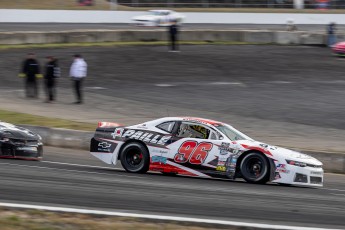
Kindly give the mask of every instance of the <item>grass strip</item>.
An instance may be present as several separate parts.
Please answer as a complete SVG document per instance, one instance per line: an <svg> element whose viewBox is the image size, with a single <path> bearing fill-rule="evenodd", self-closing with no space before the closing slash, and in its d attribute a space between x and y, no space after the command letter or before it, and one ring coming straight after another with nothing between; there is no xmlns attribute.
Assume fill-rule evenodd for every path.
<svg viewBox="0 0 345 230"><path fill-rule="evenodd" d="M150 46L166 46L170 44L169 42L165 41L138 41L134 42L108 42L76 43L63 43L41 44L20 44L14 45L10 44L6 45L0 45L0 50L16 49L37 48L54 48L77 47L99 47L122 46L142 46L146 45ZM180 41L179 44L182 45L267 45L271 43L256 43L246 42L226 41Z"/></svg>
<svg viewBox="0 0 345 230"><path fill-rule="evenodd" d="M69 230L97 230L101 229L114 230L133 230L137 229L144 230L196 230L219 229L241 230L248 229L254 229L252 228L237 227L192 223L187 223L172 221L168 221L152 220L136 218L114 217L98 215L92 215L69 213L51 212L36 210L27 210L4 208L0 208L0 225L2 230L62 230L60 229Z"/></svg>
<svg viewBox="0 0 345 230"><path fill-rule="evenodd" d="M15 124L30 125L47 127L62 128L78 130L89 131L94 131L97 125L97 124L86 123L82 122L78 122L69 120L39 116L23 113L11 112L13 111L0 110L0 120L6 122Z"/></svg>

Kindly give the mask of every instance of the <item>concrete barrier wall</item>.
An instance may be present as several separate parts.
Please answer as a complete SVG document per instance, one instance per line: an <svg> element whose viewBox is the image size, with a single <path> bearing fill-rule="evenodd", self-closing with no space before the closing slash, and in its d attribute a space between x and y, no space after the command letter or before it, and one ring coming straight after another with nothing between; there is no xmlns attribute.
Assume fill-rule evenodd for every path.
<svg viewBox="0 0 345 230"><path fill-rule="evenodd" d="M42 137L44 145L58 147L69 148L89 150L90 145L90 141L93 136L94 132L81 131L66 129L53 128L34 126L24 125L20 125L38 134Z"/></svg>
<svg viewBox="0 0 345 230"><path fill-rule="evenodd" d="M168 38L166 30L118 30L108 31L110 30L98 31L81 31L59 32L0 32L0 44L35 44L58 43L72 43L95 42L123 42L146 41L166 41ZM235 42L261 43L284 44L319 45L325 44L327 35L308 32L267 31L256 31L214 30L183 30L180 34L180 41L201 41L218 42L216 41ZM337 40L342 40L345 35L339 35Z"/></svg>
<svg viewBox="0 0 345 230"><path fill-rule="evenodd" d="M24 23L33 22L48 23L46 22L67 23L130 23L132 17L148 13L143 11L101 11L55 10L26 10L4 9L0 9L0 22L19 22ZM293 19L296 24L327 24L331 22L335 22L338 24L344 24L345 22L343 14L304 14L282 13L219 13L191 12L182 13L186 16L185 23L209 23L240 24L286 24L288 19Z"/></svg>

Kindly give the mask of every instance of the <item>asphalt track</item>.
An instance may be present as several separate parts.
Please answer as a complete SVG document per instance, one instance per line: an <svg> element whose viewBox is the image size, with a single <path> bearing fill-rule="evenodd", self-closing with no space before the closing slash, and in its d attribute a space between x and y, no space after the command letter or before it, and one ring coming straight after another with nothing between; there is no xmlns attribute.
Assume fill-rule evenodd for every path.
<svg viewBox="0 0 345 230"><path fill-rule="evenodd" d="M184 109L197 109L201 111L211 111L217 114L210 118L232 123L228 119L227 114L237 115L244 118L248 117L280 122L285 122L344 130L345 126L344 116L345 112L345 82L344 67L345 59L334 57L329 49L324 47L292 46L257 46L253 45L231 46L213 45L195 46L181 46L182 53L173 53L167 52L168 48L163 46L102 47L43 49L26 49L1 50L0 55L1 83L0 87L21 88L21 79L16 77L26 52L36 52L42 65L45 61L44 57L48 55L55 55L59 60L62 69L63 77L59 81L58 90L71 87L68 75L73 53L81 53L88 63L89 71L85 86L89 88L96 87L102 90L93 90L93 93L137 101L142 104L153 103L159 106L174 106ZM160 115L169 115L168 111L163 108ZM106 106L100 110L105 111L110 107Z"/></svg>
<svg viewBox="0 0 345 230"><path fill-rule="evenodd" d="M119 166L115 168L103 164L85 151L72 150L55 148L46 148L44 161L38 162L0 159L0 201L27 204L36 204L65 207L82 207L100 210L106 210L177 216L184 217L193 217L233 221L242 221L258 223L290 225L294 226L336 228L343 229L345 225L345 175L326 174L324 188L317 189L281 186L272 184L264 185L254 185L239 181L191 178L178 176L174 177L165 176L157 173L140 174L130 174L125 172Z"/></svg>
<svg viewBox="0 0 345 230"><path fill-rule="evenodd" d="M131 29L150 30L154 29L151 27L135 27L135 26L123 23L81 23L0 23L0 32L17 31L56 31L79 30L124 30ZM286 29L286 25L264 24L266 25L254 24L183 24L181 27L182 29L191 30L210 29L208 30L216 29L225 30L229 29L242 30L284 30ZM326 32L326 25L306 25L302 24L297 26L298 30L303 31ZM345 28L345 25L337 25L337 29L342 32ZM154 28L164 30L166 28Z"/></svg>
<svg viewBox="0 0 345 230"><path fill-rule="evenodd" d="M141 115L141 106L150 106L154 109L149 116L169 115L165 105L172 105L183 110L195 109L206 112L202 116L218 119L226 122L230 120L229 116L235 115L240 119L252 118L265 120L270 123L281 122L287 125L283 129L288 129L295 124L301 124L322 129L321 136L329 137L345 129L343 116L345 112L344 69L344 60L333 57L328 49L323 47L279 46L222 46L208 45L206 46L181 46L182 53L168 53L167 47L159 46L63 48L55 49L26 49L4 50L0 52L1 88L16 90L22 86L20 80L16 77L20 63L26 52L32 51L37 53L41 63L45 56L53 54L59 58L63 73L67 75L73 53L82 53L89 65L89 75L86 84L87 101L81 108L85 113L89 111L121 113L133 118ZM100 209L183 216L264 223L333 228L345 228L345 181L343 175L326 174L325 187L321 189L286 187L274 185L252 185L240 181L236 182L178 177L167 177L153 173L142 175L127 174L120 169L102 168L103 164L90 156L87 152L62 149L48 148L43 162L0 160L0 201L10 202L82 207ZM130 112L124 112L125 104L115 109L108 103L91 104L97 95L124 99L137 103L138 107ZM59 94L70 87L70 82L66 77L59 80ZM243 127L249 130L264 130L264 126L256 127L251 123L246 123ZM42 106L42 110L49 110L61 105L67 107L66 102L59 101L50 108ZM303 141L302 134L291 129L290 136L296 136ZM280 132L272 134L279 138ZM91 90L92 86L101 90ZM345 149L342 141L340 148ZM10 101L11 93L6 98ZM35 104L29 100L27 104Z"/></svg>

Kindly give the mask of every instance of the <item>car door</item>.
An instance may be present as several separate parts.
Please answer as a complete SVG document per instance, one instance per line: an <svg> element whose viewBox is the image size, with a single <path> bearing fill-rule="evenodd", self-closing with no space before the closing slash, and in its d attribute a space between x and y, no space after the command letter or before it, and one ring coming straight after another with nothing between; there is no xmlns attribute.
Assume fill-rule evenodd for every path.
<svg viewBox="0 0 345 230"><path fill-rule="evenodd" d="M172 135L172 142L169 147L168 153L161 155L167 159L168 164L165 166L165 170L169 172L173 172L181 174L197 176L207 176L207 174L214 172L216 168L216 162L211 162L216 160L215 156L218 152L218 146L221 142L218 140L216 132L206 125L189 121L178 121Z"/></svg>

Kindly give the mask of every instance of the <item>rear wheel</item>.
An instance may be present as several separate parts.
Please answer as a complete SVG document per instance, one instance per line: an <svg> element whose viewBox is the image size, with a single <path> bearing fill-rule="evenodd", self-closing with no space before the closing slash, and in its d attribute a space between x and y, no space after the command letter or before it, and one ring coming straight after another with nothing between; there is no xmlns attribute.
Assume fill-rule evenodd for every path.
<svg viewBox="0 0 345 230"><path fill-rule="evenodd" d="M134 173L145 173L148 171L150 162L150 156L148 152L148 151L143 144L135 142L133 142L128 144L122 149L120 157L122 166L126 171Z"/></svg>
<svg viewBox="0 0 345 230"><path fill-rule="evenodd" d="M257 152L252 152L245 156L241 162L240 166L240 170L243 177L247 182L252 183L262 184L266 183L269 179L269 164L267 158L261 154Z"/></svg>

